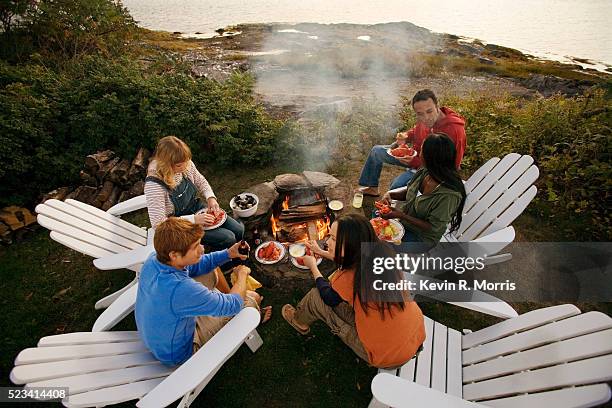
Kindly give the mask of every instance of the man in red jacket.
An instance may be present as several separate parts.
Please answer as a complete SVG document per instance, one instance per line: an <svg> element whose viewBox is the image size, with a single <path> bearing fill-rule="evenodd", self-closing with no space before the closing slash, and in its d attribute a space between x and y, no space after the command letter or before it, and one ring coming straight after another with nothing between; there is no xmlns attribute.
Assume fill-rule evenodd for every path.
<svg viewBox="0 0 612 408"><path fill-rule="evenodd" d="M456 159L457 168L459 168L466 148L465 119L447 107L439 107L437 98L432 90L426 89L417 92L412 99L412 106L417 118L417 124L407 132L401 132L396 135L396 142L390 145L378 145L373 147L362 169L359 181L359 189L364 195L379 196L378 188L379 180L383 165L385 163L406 167L407 171L393 180L391 184L390 189L406 186L412 178L414 174L422 164L420 153L423 141L432 133L444 133L449 136L455 145L457 154ZM398 158L389 154L388 150L406 143L411 143L416 152L416 156L405 158Z"/></svg>

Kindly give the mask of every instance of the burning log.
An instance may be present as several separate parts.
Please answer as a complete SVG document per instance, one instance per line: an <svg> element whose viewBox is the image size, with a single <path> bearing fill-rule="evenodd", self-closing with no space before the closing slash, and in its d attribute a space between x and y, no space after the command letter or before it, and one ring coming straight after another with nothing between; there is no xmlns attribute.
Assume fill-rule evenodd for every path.
<svg viewBox="0 0 612 408"><path fill-rule="evenodd" d="M314 218L319 218L326 214L326 207L324 202L320 204L303 206L291 207L288 209L283 209L279 216L279 220L289 222L287 221L297 222L306 220Z"/></svg>

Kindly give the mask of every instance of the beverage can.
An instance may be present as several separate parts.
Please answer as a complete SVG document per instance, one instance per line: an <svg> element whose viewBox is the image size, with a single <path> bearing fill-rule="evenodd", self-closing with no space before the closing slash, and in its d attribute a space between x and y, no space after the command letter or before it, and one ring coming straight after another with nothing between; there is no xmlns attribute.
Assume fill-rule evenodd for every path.
<svg viewBox="0 0 612 408"><path fill-rule="evenodd" d="M354 208L360 208L362 207L363 199L363 193L359 192L356 192L354 195L352 204Z"/></svg>

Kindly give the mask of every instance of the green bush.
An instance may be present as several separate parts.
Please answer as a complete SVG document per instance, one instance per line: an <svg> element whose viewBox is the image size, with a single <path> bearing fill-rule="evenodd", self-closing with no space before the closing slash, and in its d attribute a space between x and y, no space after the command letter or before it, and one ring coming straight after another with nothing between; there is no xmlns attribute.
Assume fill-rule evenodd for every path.
<svg viewBox="0 0 612 408"><path fill-rule="evenodd" d="M252 96L253 78L237 74L224 83L203 79L194 79L179 67L171 72L146 74L136 62L126 59L116 61L90 56L68 68L58 71L36 65L14 66L4 63L0 64L0 162L0 205L32 203L43 192L75 181L86 155L104 148L110 148L128 158L142 145L152 149L160 137L171 134L181 137L191 146L196 162L211 162L221 165L256 165L265 163L277 154L283 156L275 147L283 123L269 117Z"/></svg>
<svg viewBox="0 0 612 408"><path fill-rule="evenodd" d="M26 61L33 57L42 61L46 64L61 64L66 61L86 55L97 54L108 57L125 54L131 40L138 31L135 22L120 1L102 0L12 0L3 2L0 6L0 20L3 26L3 31L0 37L1 53L3 59L14 61Z"/></svg>
<svg viewBox="0 0 612 408"><path fill-rule="evenodd" d="M596 90L586 95L575 98L555 97L528 101L507 96L496 99L487 97L447 98L442 104L452 107L467 119L468 148L462 164L468 175L492 157L500 157L511 152L531 155L540 171L540 176L537 182L538 194L527 210L547 223L559 226L560 238L585 241L608 240L612 237L612 228L608 206L612 189L612 167L610 161L612 149L611 110L610 100L603 90ZM404 108L403 117L409 123L415 123L408 103Z"/></svg>

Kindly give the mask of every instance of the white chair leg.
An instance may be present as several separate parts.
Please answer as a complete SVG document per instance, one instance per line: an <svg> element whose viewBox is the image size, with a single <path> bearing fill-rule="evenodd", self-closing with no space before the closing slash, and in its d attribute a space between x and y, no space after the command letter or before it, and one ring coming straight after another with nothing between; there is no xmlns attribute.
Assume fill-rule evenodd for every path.
<svg viewBox="0 0 612 408"><path fill-rule="evenodd" d="M252 352L256 352L263 344L263 340L262 339L256 330L253 330L248 336L245 341L246 344Z"/></svg>
<svg viewBox="0 0 612 408"><path fill-rule="evenodd" d="M108 307L122 294L138 282L138 278L136 276L133 281L132 281L127 285L123 288L97 301L95 305L95 309L103 309Z"/></svg>

